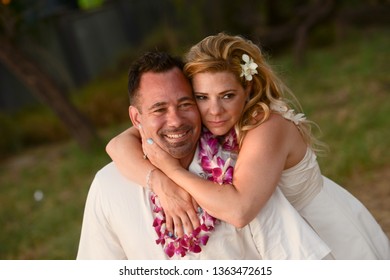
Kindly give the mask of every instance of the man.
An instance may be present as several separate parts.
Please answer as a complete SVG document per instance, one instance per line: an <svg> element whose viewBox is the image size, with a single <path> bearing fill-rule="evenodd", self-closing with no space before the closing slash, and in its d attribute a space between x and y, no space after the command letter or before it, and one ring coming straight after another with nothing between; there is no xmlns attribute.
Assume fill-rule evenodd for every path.
<svg viewBox="0 0 390 280"><path fill-rule="evenodd" d="M157 235L153 227L153 206L150 199L151 191L122 176L114 164L110 163L97 173L89 192L86 204L77 259L169 259L160 244L156 244ZM130 117L135 126L140 125L164 149L180 161L182 165L196 173L199 167L193 159L201 129L200 117L192 93L191 85L182 72L182 63L163 53L147 53L134 63L129 75L129 84L137 93L131 101L134 106L130 106ZM200 253L189 252L184 258L174 254L173 259L321 259L329 255L329 249L303 220L278 189L267 204L250 224L240 229L221 221L210 234L209 240ZM183 136L179 142L174 134Z"/></svg>

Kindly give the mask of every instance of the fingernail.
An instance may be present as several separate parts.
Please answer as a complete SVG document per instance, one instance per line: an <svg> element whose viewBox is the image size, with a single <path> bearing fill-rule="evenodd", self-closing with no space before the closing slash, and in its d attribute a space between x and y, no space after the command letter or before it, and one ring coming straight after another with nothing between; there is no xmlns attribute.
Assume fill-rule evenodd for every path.
<svg viewBox="0 0 390 280"><path fill-rule="evenodd" d="M142 127L141 123L140 125L139 123L138 128L141 129Z"/></svg>
<svg viewBox="0 0 390 280"><path fill-rule="evenodd" d="M197 209L198 213L202 213L203 211L201 207L198 207Z"/></svg>

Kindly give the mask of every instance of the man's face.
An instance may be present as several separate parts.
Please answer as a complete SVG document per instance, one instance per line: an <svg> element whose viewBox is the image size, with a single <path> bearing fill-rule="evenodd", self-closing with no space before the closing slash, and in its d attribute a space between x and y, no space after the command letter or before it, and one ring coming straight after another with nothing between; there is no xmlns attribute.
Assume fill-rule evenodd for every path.
<svg viewBox="0 0 390 280"><path fill-rule="evenodd" d="M191 161L200 135L201 127L200 115L193 97L191 86L180 69L175 68L164 73L158 73L148 72L142 75L140 83L139 94L139 109L130 105L130 116L134 125L141 124L146 134L151 137L163 149L174 157L187 164Z"/></svg>

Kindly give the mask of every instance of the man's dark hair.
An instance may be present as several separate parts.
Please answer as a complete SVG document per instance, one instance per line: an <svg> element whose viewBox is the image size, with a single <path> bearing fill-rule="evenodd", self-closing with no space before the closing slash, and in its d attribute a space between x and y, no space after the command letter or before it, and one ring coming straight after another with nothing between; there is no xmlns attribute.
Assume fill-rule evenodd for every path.
<svg viewBox="0 0 390 280"><path fill-rule="evenodd" d="M152 72L157 73L166 72L176 67L183 71L184 63L180 58L174 57L164 52L154 51L152 52L147 52L140 57L134 61L130 67L128 77L128 93L131 105L135 106L139 104L139 97L138 90L140 85L140 81L143 74L147 72Z"/></svg>

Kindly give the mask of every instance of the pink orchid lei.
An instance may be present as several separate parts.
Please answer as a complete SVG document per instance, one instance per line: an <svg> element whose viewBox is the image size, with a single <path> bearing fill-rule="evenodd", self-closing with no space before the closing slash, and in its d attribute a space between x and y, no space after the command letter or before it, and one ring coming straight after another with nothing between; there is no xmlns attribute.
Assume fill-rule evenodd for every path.
<svg viewBox="0 0 390 280"><path fill-rule="evenodd" d="M217 219L213 217L203 210L198 211L198 215L201 225L190 234L186 234L180 238L175 236L166 229L166 221L165 214L161 206L158 198L156 194L152 193L151 198L154 216L153 226L158 236L155 244L161 244L165 253L170 257L177 255L184 257L189 252L197 253L202 252L201 245L206 245L208 241L210 232L214 229ZM219 184L232 183L233 171L232 160L230 156L231 153L237 153L238 149L237 139L234 129L226 136L224 137L222 142L210 132L204 128L199 144L199 152L198 157L201 166L208 180L215 182Z"/></svg>
<svg viewBox="0 0 390 280"><path fill-rule="evenodd" d="M200 139L199 160L204 172L206 173L206 178L211 181L215 182L219 184L231 184L232 182L234 168L232 165L232 161L231 154L236 154L238 151L238 146L236 134L233 128L226 136L222 137L215 137L211 132L204 128ZM228 152L227 154L223 152Z"/></svg>

